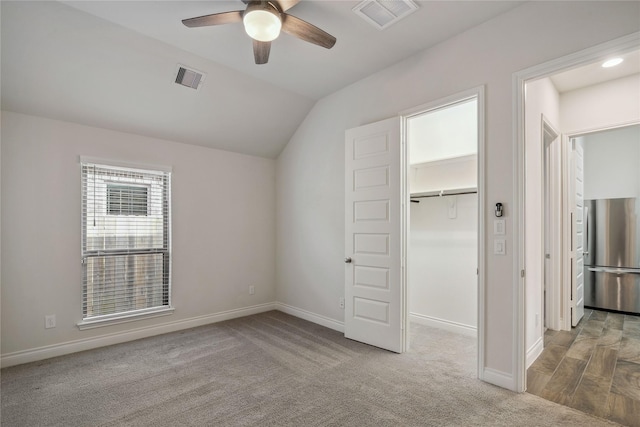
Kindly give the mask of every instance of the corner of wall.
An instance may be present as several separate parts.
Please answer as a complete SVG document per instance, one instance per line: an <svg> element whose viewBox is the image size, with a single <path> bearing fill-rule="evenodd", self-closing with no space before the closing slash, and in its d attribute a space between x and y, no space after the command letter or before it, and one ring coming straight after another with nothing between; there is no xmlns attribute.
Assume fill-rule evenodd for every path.
<svg viewBox="0 0 640 427"><path fill-rule="evenodd" d="M526 352L526 363L525 368L528 369L539 356L542 352L544 347L544 337L540 337Z"/></svg>
<svg viewBox="0 0 640 427"><path fill-rule="evenodd" d="M490 368L485 367L479 376L481 380L497 386L517 392L521 392L517 389L515 378L511 374L503 372Z"/></svg>

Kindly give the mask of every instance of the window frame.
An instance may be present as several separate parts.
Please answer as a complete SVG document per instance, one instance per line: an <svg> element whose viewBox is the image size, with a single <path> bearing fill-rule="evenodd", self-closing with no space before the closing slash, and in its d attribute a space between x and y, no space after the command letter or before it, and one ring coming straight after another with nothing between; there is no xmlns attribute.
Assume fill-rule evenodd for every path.
<svg viewBox="0 0 640 427"><path fill-rule="evenodd" d="M162 248L87 250L86 243L87 236L86 217L86 201L81 199L80 207L81 221L81 240L80 245L82 272L82 298L80 308L80 315L81 319L77 324L78 328L82 330L134 321L173 314L174 310L171 297L172 291L172 211L171 207L172 193L172 168L168 166L150 165L109 160L90 157L80 156L79 160L81 195L83 199L85 195L85 179L83 167L87 165L94 165L98 167L114 170L123 169L133 173L154 174L162 176L165 183L162 187L163 197L161 208L166 209L161 216L163 220L163 238L164 242ZM104 257L130 255L150 255L162 253L164 269L163 278L166 278L166 295L166 304L157 306L86 317L86 308L84 300L86 294L87 272L86 260L91 257ZM149 206L152 188L143 184L118 181L105 181L105 216L113 217L117 216L108 213L106 184L147 187L147 216L152 215ZM145 216L135 215L120 215L125 217L139 218Z"/></svg>

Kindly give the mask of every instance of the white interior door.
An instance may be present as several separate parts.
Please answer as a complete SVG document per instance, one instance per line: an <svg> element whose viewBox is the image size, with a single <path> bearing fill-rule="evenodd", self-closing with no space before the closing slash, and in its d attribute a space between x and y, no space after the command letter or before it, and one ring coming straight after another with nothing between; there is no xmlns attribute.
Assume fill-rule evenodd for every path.
<svg viewBox="0 0 640 427"><path fill-rule="evenodd" d="M572 139L572 170L574 174L574 189L573 193L575 198L573 217L573 242L574 256L572 280L572 326L576 326L584 314L584 277L583 272L584 262L583 258L584 244L584 224L583 220L584 200L583 192L584 188L583 178L584 174L583 169L583 152L582 141L579 139Z"/></svg>
<svg viewBox="0 0 640 427"><path fill-rule="evenodd" d="M401 123L398 117L348 130L345 139L345 337L396 352L403 352L403 306L402 233L403 221L401 165Z"/></svg>

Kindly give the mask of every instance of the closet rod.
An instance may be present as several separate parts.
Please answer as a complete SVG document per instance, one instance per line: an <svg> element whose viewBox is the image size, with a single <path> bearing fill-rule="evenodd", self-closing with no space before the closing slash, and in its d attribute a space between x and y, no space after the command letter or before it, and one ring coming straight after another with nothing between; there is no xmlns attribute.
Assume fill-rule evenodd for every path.
<svg viewBox="0 0 640 427"><path fill-rule="evenodd" d="M476 194L477 194L477 190L473 190L475 191L470 191L450 192L446 192L448 193L441 192L437 194L424 195L414 196L410 196L411 202L414 203L419 203L419 201L417 200L412 200L415 199L422 198L439 197L455 195Z"/></svg>

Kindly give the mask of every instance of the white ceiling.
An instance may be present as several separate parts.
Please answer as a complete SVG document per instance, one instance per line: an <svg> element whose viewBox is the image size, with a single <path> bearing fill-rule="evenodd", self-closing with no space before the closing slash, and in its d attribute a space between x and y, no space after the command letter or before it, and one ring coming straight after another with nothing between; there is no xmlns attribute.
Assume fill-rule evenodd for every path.
<svg viewBox="0 0 640 427"><path fill-rule="evenodd" d="M271 158L278 155L317 100L360 79L518 6L520 2L474 1L419 1L419 10L386 30L379 31L351 11L357 1L303 1L287 12L318 26L338 38L336 46L329 51L284 34L273 42L269 64L254 65L251 42L240 24L201 28L186 28L180 21L185 18L245 8L241 1L106 1L59 2L45 1L4 1L0 2L2 47L2 109L159 138ZM208 78L197 92L173 83L178 62L205 72Z"/></svg>
<svg viewBox="0 0 640 427"><path fill-rule="evenodd" d="M245 4L239 0L224 1L69 1L65 3L89 13L262 80L313 99L318 99L373 73L458 34L517 6L519 1L418 1L419 11L381 32L351 11L360 1L304 0L286 12L324 29L338 39L331 51L305 42L283 33L272 45L269 63L261 66L254 64L251 39L245 33L241 23L199 28L187 28L181 23L182 19L245 8Z"/></svg>
<svg viewBox="0 0 640 427"><path fill-rule="evenodd" d="M579 89L596 84L640 73L640 51L633 51L618 55L611 56L623 58L623 62L615 67L605 68L601 66L604 61L600 61L560 73L554 75L550 78L557 90L561 93Z"/></svg>
<svg viewBox="0 0 640 427"><path fill-rule="evenodd" d="M322 28L337 37L336 47L327 50L283 34L273 43L269 64L254 65L251 42L240 23L206 28L186 28L180 21L185 18L245 8L241 0L227 1L2 1L1 6L1 100L3 109L186 143L271 158L278 155L318 99L518 6L521 2L471 1L418 1L419 10L386 30L379 31L351 11L358 1L304 0L287 12ZM555 75L552 79L558 90L563 92L640 72L640 52L626 54L622 66L605 70L595 64ZM199 91L173 84L178 62L205 72L208 77Z"/></svg>

